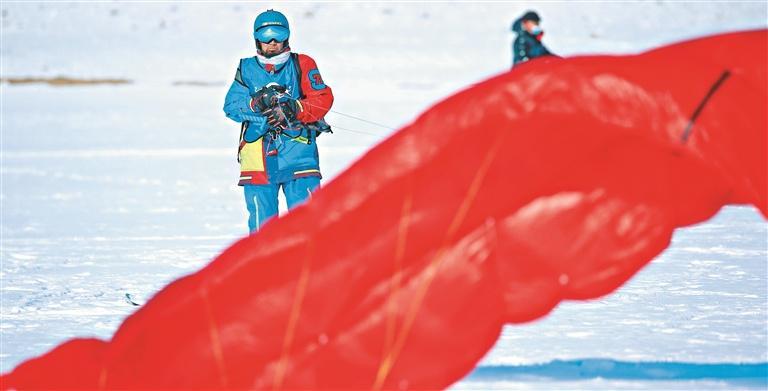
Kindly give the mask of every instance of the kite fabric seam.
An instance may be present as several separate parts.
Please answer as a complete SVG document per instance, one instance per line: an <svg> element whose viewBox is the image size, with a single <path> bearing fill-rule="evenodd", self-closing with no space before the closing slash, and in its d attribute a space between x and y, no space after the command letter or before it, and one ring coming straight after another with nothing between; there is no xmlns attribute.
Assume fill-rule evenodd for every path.
<svg viewBox="0 0 768 391"><path fill-rule="evenodd" d="M419 286L412 305L404 318L403 327L390 351L385 354L385 360L380 363L372 390L381 390L391 370L395 364L409 334L422 303L442 261L448 243L461 225L474 201L491 164L495 158L502 142L505 138L506 132L501 132L476 173L462 202L445 234L442 244L429 264L425 273L426 277Z"/></svg>

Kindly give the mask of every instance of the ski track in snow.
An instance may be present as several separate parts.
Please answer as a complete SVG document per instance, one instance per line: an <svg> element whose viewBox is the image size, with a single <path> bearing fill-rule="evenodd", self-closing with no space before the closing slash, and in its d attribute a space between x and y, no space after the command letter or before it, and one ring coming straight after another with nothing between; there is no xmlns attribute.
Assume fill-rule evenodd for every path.
<svg viewBox="0 0 768 391"><path fill-rule="evenodd" d="M251 55L250 30L255 13L270 5L240 4L102 4L3 3L2 8L2 76L128 77L135 83L121 86L57 87L2 85L1 217L0 270L0 371L4 372L70 338L92 336L107 339L136 308L125 301L126 292L142 303L169 282L199 269L246 232L246 217L235 158L238 127L224 117L220 107L238 58ZM767 26L765 2L706 3L654 3L510 4L274 4L293 20L292 47L313 55L337 98L333 109L394 127L401 127L434 102L470 84L508 69L511 19L530 7L540 11L547 34L545 42L557 54L629 53L704 34ZM765 220L751 207L728 207L708 222L676 231L671 247L613 294L587 302L565 302L538 322L506 326L494 349L480 362L482 367L522 365L595 357L634 362L761 363L768 361L767 283L768 229ZM470 376L454 389L605 389L626 388L705 389L765 387L717 380L662 381L601 379L573 380L483 378ZM391 132L332 112L326 118L340 129L318 140L326 183ZM178 80L215 81L209 87L172 86ZM469 31L459 28L468 20L482 20ZM139 51L143 61L132 61ZM210 23L211 17L228 23Z"/></svg>

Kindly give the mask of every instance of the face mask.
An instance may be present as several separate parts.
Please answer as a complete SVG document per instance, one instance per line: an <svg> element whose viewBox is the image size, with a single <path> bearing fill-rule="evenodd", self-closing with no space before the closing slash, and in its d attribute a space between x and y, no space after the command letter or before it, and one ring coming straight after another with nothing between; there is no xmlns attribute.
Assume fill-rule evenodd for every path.
<svg viewBox="0 0 768 391"><path fill-rule="evenodd" d="M532 27L530 33L533 35L537 35L543 32L542 28L540 26L536 25Z"/></svg>

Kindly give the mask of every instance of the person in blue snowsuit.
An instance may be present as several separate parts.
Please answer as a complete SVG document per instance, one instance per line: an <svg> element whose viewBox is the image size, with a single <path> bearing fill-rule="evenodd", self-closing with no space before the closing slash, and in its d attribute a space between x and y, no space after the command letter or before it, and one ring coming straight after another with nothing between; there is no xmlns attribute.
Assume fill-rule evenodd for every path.
<svg viewBox="0 0 768 391"><path fill-rule="evenodd" d="M529 11L513 22L511 30L518 35L512 44L513 60L513 66L530 60L534 58L553 55L543 44L541 41L543 37L543 31L540 26L541 19L537 13L533 11Z"/></svg>
<svg viewBox="0 0 768 391"><path fill-rule="evenodd" d="M248 227L252 234L278 213L278 192L282 188L289 209L304 203L319 186L321 177L317 145L314 140L320 132L329 130L323 119L333 103L332 91L323 81L314 60L308 55L292 53L289 44L290 29L287 18L280 12L269 10L257 16L254 25L254 35L257 51L256 56L241 59L233 81L225 98L224 111L227 117L241 124L241 132L238 150L238 160L241 166L239 186L243 186L246 205L249 213Z"/></svg>

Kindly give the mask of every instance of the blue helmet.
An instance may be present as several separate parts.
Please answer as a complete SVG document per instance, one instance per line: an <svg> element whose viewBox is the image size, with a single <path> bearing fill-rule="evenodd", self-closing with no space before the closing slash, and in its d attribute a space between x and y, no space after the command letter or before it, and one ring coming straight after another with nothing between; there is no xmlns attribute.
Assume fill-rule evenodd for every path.
<svg viewBox="0 0 768 391"><path fill-rule="evenodd" d="M282 13L270 9L258 15L254 23L254 37L257 41L267 43L274 39L279 42L283 42L289 39L290 33L289 24L287 19Z"/></svg>

